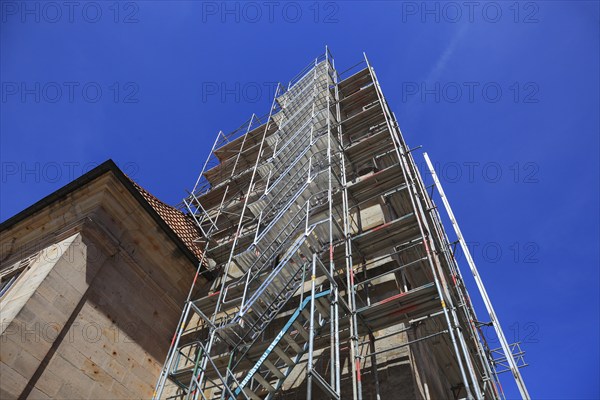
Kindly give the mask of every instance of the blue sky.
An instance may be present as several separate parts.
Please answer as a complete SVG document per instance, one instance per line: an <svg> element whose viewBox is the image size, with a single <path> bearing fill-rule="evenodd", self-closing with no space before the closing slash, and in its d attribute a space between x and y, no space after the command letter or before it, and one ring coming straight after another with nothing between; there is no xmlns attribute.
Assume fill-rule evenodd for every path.
<svg viewBox="0 0 600 400"><path fill-rule="evenodd" d="M0 35L1 112L1 167L0 220L6 219L110 157L127 173L161 199L176 204L193 185L218 130L231 131L255 113L267 114L275 82L288 80L329 44L340 71L358 63L366 51L410 147L421 145L433 159L510 341L522 340L529 366L522 371L532 396L537 399L599 399L599 124L599 3L555 1L515 2L481 2L471 8L462 2L319 2L266 3L176 2L81 2L71 9L62 3L2 1ZM517 396L516 387L504 376L508 397ZM413 153L422 166L421 150Z"/></svg>

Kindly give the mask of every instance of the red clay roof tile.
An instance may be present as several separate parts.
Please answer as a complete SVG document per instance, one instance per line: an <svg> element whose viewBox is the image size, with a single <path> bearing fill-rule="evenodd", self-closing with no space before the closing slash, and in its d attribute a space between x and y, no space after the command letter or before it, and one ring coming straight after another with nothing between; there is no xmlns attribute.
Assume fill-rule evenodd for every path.
<svg viewBox="0 0 600 400"><path fill-rule="evenodd" d="M196 240L201 236L200 232L193 219L177 209L161 201L134 181L130 179L135 187L150 205L169 226L185 244L196 257L200 260L202 257L202 252Z"/></svg>

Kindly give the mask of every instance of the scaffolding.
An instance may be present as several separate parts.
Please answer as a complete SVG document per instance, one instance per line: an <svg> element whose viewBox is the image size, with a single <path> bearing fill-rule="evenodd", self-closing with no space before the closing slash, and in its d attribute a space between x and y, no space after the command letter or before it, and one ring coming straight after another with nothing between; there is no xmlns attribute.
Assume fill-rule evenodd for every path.
<svg viewBox="0 0 600 400"><path fill-rule="evenodd" d="M401 348L417 349L436 339L438 345L427 347L430 357L445 366L444 379L455 398L503 398L497 373L511 370L525 399L529 398L513 356L522 357L520 347L501 342L503 351L489 350L439 215L379 86L377 78L365 55L363 61L340 74L328 48L286 85L278 85L268 116L255 116L229 135L219 132L194 188L183 203L201 230L204 251L154 394L155 399L272 399L301 381L307 398L363 399L363 370L370 368L370 377L379 397L378 358ZM201 274L211 277L207 291L197 284ZM492 309L492 323L501 336L502 332Z"/></svg>

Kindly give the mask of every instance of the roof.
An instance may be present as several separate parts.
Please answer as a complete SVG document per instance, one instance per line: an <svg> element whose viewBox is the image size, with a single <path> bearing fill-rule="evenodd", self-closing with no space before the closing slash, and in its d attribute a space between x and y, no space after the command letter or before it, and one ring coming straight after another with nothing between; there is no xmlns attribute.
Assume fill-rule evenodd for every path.
<svg viewBox="0 0 600 400"><path fill-rule="evenodd" d="M202 253L195 240L201 236L199 229L192 218L176 208L161 201L134 181L130 179L135 188L141 193L144 198L177 235L196 256L200 260L202 257Z"/></svg>
<svg viewBox="0 0 600 400"><path fill-rule="evenodd" d="M54 192L0 224L0 231L4 231L54 203L62 199L106 173L112 172L115 176L133 196L193 264L197 265L201 260L202 252L194 240L201 236L192 218L177 209L162 202L125 175L113 161L109 159L95 168Z"/></svg>

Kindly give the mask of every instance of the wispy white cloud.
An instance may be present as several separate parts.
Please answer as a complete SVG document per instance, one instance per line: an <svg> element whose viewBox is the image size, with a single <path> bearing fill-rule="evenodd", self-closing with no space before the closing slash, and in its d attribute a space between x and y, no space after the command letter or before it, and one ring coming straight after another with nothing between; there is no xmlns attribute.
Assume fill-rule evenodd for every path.
<svg viewBox="0 0 600 400"><path fill-rule="evenodd" d="M432 67L427 76L426 81L429 82L438 80L446 68L447 64L454 54L456 49L466 34L469 26L468 24L462 24L459 28L454 34L450 42L439 57L437 61L433 67Z"/></svg>
<svg viewBox="0 0 600 400"><path fill-rule="evenodd" d="M427 84L437 81L441 77L445 70L449 61L452 59L457 48L467 33L469 25L463 23L454 33L450 41L438 58L434 65L432 66L423 82ZM409 99L404 106L404 117L409 118L415 121L419 120L424 109L422 102L420 100L420 95L414 95Z"/></svg>

